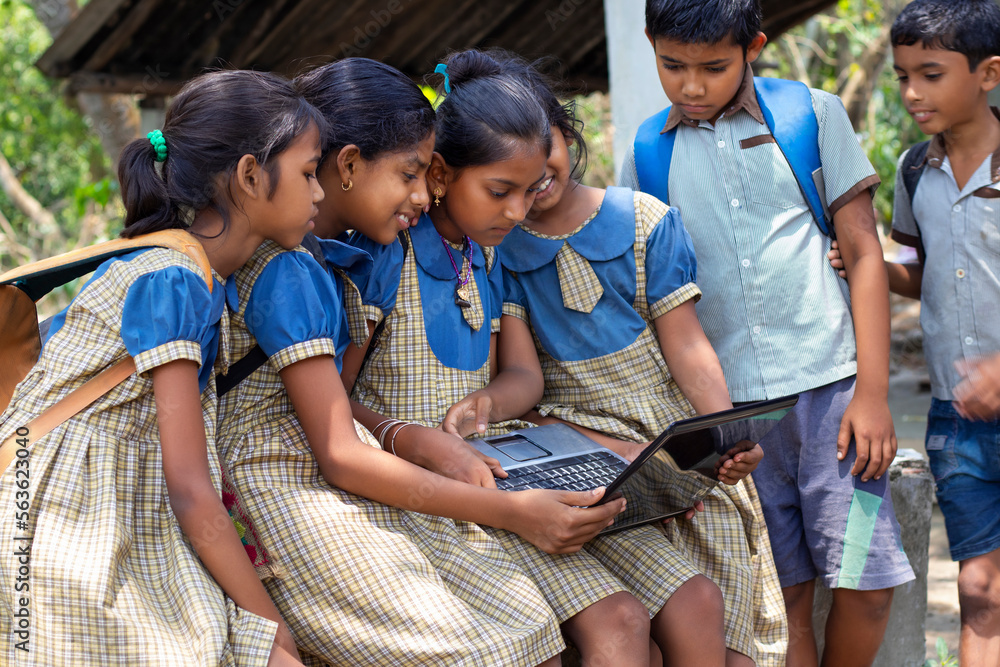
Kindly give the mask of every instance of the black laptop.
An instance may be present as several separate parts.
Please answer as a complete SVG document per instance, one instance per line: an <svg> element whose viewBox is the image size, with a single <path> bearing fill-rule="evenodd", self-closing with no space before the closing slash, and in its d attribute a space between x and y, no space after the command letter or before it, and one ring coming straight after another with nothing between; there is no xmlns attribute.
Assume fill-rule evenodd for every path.
<svg viewBox="0 0 1000 667"><path fill-rule="evenodd" d="M718 484L716 465L723 456L752 448L781 420L798 400L797 394L781 398L745 404L737 408L673 422L632 463L570 427L562 424L536 427L469 441L480 451L499 460L509 477L496 480L498 488L512 491L535 488L581 490L605 486L607 491L599 504L623 494L628 506L603 533L612 532L684 514Z"/></svg>

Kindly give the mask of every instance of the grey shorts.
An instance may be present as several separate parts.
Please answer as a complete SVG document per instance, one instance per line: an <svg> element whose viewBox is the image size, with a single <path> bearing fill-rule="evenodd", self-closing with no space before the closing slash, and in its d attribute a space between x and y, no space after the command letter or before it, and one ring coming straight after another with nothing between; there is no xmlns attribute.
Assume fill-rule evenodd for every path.
<svg viewBox="0 0 1000 667"><path fill-rule="evenodd" d="M866 590L890 588L915 578L901 544L899 526L895 517L887 474L865 482L849 473L857 456L853 440L844 461L838 461L836 443L842 417L853 395L855 380L853 376L800 394L799 402L777 427L760 443L765 456L753 474L763 510L781 586L788 587L820 577L827 587Z"/></svg>

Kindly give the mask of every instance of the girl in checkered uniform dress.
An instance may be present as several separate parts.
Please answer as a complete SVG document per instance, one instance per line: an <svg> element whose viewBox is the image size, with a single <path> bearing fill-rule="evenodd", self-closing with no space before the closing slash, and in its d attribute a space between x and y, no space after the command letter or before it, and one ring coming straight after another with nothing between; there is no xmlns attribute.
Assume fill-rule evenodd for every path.
<svg viewBox="0 0 1000 667"><path fill-rule="evenodd" d="M266 238L290 248L301 242L322 192L314 178L325 121L283 78L267 74L231 71L203 75L185 86L168 109L159 149L148 139L134 140L122 153L119 172L126 212L124 237L170 228L185 228L204 242L212 276L180 252L159 248L139 250L103 263L67 308L55 317L37 365L18 387L0 422L0 439L6 437L108 366L131 354L138 372L30 446L30 524L16 529L13 521L0 522L4 547L0 556L0 636L0 662L9 665L299 665L291 635L244 555L239 538L218 495L218 459L214 449L216 403L213 367L220 348L225 359L226 276L238 268ZM30 587L14 592L19 563L11 554L15 537L30 537ZM31 623L26 650L17 649L10 618L20 596L27 599ZM0 481L0 507L14 507L13 465Z"/></svg>
<svg viewBox="0 0 1000 667"><path fill-rule="evenodd" d="M447 61L445 97L438 109L436 147L427 178L435 202L417 224L405 232L408 246L395 305L354 388L354 398L378 413L437 427L452 404L487 385L496 390L489 417L491 433L525 424L509 420L530 410L542 395L541 373L527 326L516 320L500 324L502 300L501 269L494 248L527 211L543 175L551 139L545 112L519 79L503 75L499 64L487 54L471 51L452 55ZM717 588L688 565L655 527L632 530L626 537L614 535L574 542L574 549L586 542L584 549L555 556L531 534L489 529L537 583L569 638L579 647L585 663L602 658L615 665L647 665L650 659L650 618L657 615L671 595L692 579L689 613L701 613L709 625L715 617L722 632L722 602ZM440 463L443 474L493 487L492 460L483 461L471 454L450 468ZM506 494L515 502L536 502L546 494L566 504L591 505L601 491L589 497L570 492L526 491Z"/></svg>
<svg viewBox="0 0 1000 667"><path fill-rule="evenodd" d="M395 236L416 219L429 201L424 177L433 149L434 111L418 87L396 70L372 60L353 58L332 63L300 77L296 86L325 114L332 128L318 177L328 195L314 221L327 271L303 250L287 252L273 243L264 244L234 278L239 306L230 321L234 360L258 344L270 360L221 398L218 441L230 479L274 574L264 581L309 664L366 665L534 665L556 657L563 646L558 624L540 591L499 543L473 520L496 521L504 507L501 493L450 480L394 456L416 442L438 449L464 443L437 430L414 426L403 431L368 421L389 452L384 452L366 429L352 419L352 408L339 375L349 351L358 351L370 336L365 313L391 309L404 251ZM348 229L368 236L350 239ZM548 526L548 517L533 522ZM370 410L357 415L367 421Z"/></svg>
<svg viewBox="0 0 1000 667"><path fill-rule="evenodd" d="M625 456L635 453L673 422L695 414L732 408L718 360L702 332L693 308L701 293L695 283L695 253L677 212L648 195L620 188L592 189L577 183L586 157L586 145L572 107L560 104L547 80L533 67L516 58L506 65L523 80L530 81L552 124L553 146L542 187L526 219L502 243L505 294L504 313L529 323L545 379L545 390L533 419L539 423L567 422ZM725 484L714 489L704 501L706 510L693 521L682 519L666 527L674 543L699 570L721 586L726 606L726 648L755 660L758 665L783 665L788 640L784 606L755 487L748 475L754 461L728 462L719 477ZM761 453L758 445L750 459L757 459Z"/></svg>

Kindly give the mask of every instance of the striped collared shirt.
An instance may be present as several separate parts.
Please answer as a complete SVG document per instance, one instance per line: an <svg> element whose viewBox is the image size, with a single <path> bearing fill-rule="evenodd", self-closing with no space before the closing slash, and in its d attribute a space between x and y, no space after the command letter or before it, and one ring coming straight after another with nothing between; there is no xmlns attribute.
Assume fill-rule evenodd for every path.
<svg viewBox="0 0 1000 667"><path fill-rule="evenodd" d="M679 106L672 107L664 131L677 127L669 180L670 204L678 208L694 243L699 266L698 283L704 294L697 307L700 322L719 356L733 401L751 401L809 390L856 374L856 346L847 283L838 277L825 258L831 242L816 226L791 170L763 120L752 85L752 73L748 65L741 91L715 124L686 118ZM865 189L874 190L880 182L859 144L839 97L813 89L811 95L819 126L819 143L828 205L832 215ZM619 184L638 189L634 155L628 154Z"/></svg>
<svg viewBox="0 0 1000 667"><path fill-rule="evenodd" d="M1000 148L984 160L960 191L955 179L941 134L931 140L925 159L925 167L915 190L912 205L902 181L902 157L897 172L892 237L903 244L917 246L921 240L926 253L921 284L921 321L924 350L931 380L933 396L941 400L953 400L952 390L962 379L954 366L954 362L1000 351Z"/></svg>

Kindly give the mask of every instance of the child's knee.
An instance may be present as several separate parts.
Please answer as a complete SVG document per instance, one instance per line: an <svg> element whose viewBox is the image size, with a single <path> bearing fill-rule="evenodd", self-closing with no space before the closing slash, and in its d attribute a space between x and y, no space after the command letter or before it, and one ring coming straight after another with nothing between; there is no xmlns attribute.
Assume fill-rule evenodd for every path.
<svg viewBox="0 0 1000 667"><path fill-rule="evenodd" d="M684 583L671 598L674 607L673 612L706 619L723 617L725 608L722 594L720 589L713 581L702 575L697 575Z"/></svg>
<svg viewBox="0 0 1000 667"><path fill-rule="evenodd" d="M866 621L880 621L885 619L890 613L894 592L892 588L868 590L833 589L834 604L842 607L847 614Z"/></svg>
<svg viewBox="0 0 1000 667"><path fill-rule="evenodd" d="M637 641L648 642L650 633L650 619L648 609L636 598L627 592L619 592L604 598L581 612L567 622L567 631L577 644L615 643L628 644Z"/></svg>
<svg viewBox="0 0 1000 667"><path fill-rule="evenodd" d="M994 621L990 625L1000 625L1000 581L997 570L991 563L981 562L975 559L971 559L963 564L958 577L958 591L963 620L971 614L977 614L988 613Z"/></svg>

